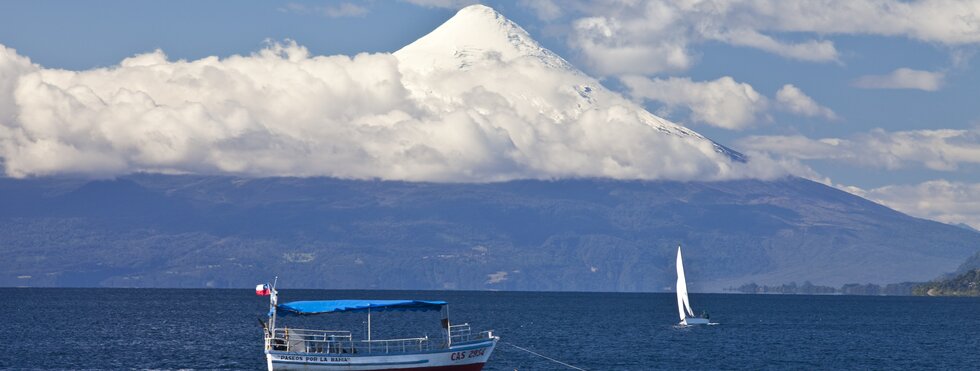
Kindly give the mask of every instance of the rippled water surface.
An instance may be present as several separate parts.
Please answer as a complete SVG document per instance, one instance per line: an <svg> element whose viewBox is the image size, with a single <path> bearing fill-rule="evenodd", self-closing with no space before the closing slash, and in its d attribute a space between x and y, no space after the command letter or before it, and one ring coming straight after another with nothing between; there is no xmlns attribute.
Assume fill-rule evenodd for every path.
<svg viewBox="0 0 980 371"><path fill-rule="evenodd" d="M469 322L475 329L494 329L501 341L484 370L559 370L563 366L506 345L513 344L588 370L701 369L975 369L980 362L980 298L955 298L691 294L695 310L707 309L720 325L694 328L676 328L676 301L672 294L482 292L432 291L346 291L281 289L281 301L325 299L430 299L450 301L454 323ZM248 290L138 289L22 289L0 288L0 312L3 318L0 340L5 346L0 355L0 368L75 369L263 369L261 329L256 319L267 311L267 301ZM407 322L430 324L415 330L434 336L438 329L438 314L401 313L373 317L373 333L379 336L388 331L408 331L400 326ZM346 329L358 334L366 330L362 316L353 314L321 318L333 329Z"/></svg>

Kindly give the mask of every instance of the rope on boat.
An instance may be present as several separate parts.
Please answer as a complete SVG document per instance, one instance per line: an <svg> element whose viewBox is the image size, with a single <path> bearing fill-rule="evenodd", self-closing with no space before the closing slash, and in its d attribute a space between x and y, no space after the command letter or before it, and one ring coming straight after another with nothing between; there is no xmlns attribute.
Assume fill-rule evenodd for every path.
<svg viewBox="0 0 980 371"><path fill-rule="evenodd" d="M579 370L586 371L585 369L578 367L572 365L558 360L553 358L549 357L543 355L527 349L513 344L501 341L500 343L508 345L515 348L526 352L531 354L551 361L565 366L569 368Z"/></svg>

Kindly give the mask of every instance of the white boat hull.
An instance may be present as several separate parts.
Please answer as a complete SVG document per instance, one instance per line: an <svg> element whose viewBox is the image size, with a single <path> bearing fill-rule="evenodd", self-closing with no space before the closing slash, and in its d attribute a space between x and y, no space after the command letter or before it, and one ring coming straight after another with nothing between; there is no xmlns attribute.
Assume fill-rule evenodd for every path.
<svg viewBox="0 0 980 371"><path fill-rule="evenodd" d="M348 370L354 371L383 370L397 370L402 371L415 370L438 371L480 371L493 351L497 338L488 341L461 345L442 350L418 353L388 354L375 354L361 355L344 353L340 354L284 352L280 351L266 351L267 364L270 371L286 370L319 370L323 371Z"/></svg>
<svg viewBox="0 0 980 371"><path fill-rule="evenodd" d="M688 325L707 325L709 324L709 320L705 318L699 318L693 317L695 318L687 318L681 321L680 325L690 326Z"/></svg>

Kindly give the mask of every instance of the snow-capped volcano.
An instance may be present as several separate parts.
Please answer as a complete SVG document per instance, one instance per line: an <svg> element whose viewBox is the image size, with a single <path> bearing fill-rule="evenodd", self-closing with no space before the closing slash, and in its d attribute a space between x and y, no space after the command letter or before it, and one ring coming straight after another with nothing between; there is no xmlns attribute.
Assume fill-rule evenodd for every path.
<svg viewBox="0 0 980 371"><path fill-rule="evenodd" d="M463 8L454 16L430 33L394 53L399 61L399 67L406 77L406 85L416 93L416 97L424 101L427 95L441 97L447 103L468 90L483 88L507 98L510 104L522 105L522 112L539 112L556 122L581 120L588 111L621 110L615 118L629 119L618 115L635 116L636 120L659 132L691 140L693 145L710 143L714 151L727 155L732 160L745 161L742 155L716 143L689 129L656 116L618 94L605 89L596 79L590 77L553 52L541 46L521 27L490 7L478 4ZM425 85L433 82L432 76L456 76L465 75L458 84Z"/></svg>

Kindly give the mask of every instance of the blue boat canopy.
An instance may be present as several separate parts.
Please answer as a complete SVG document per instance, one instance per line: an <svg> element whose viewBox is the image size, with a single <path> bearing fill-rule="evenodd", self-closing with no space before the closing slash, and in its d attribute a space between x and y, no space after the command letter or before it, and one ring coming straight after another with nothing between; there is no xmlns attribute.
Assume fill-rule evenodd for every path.
<svg viewBox="0 0 980 371"><path fill-rule="evenodd" d="M330 300L326 301L296 301L276 305L276 315L312 315L332 313L351 312L383 311L437 311L449 303L442 301L399 300Z"/></svg>

